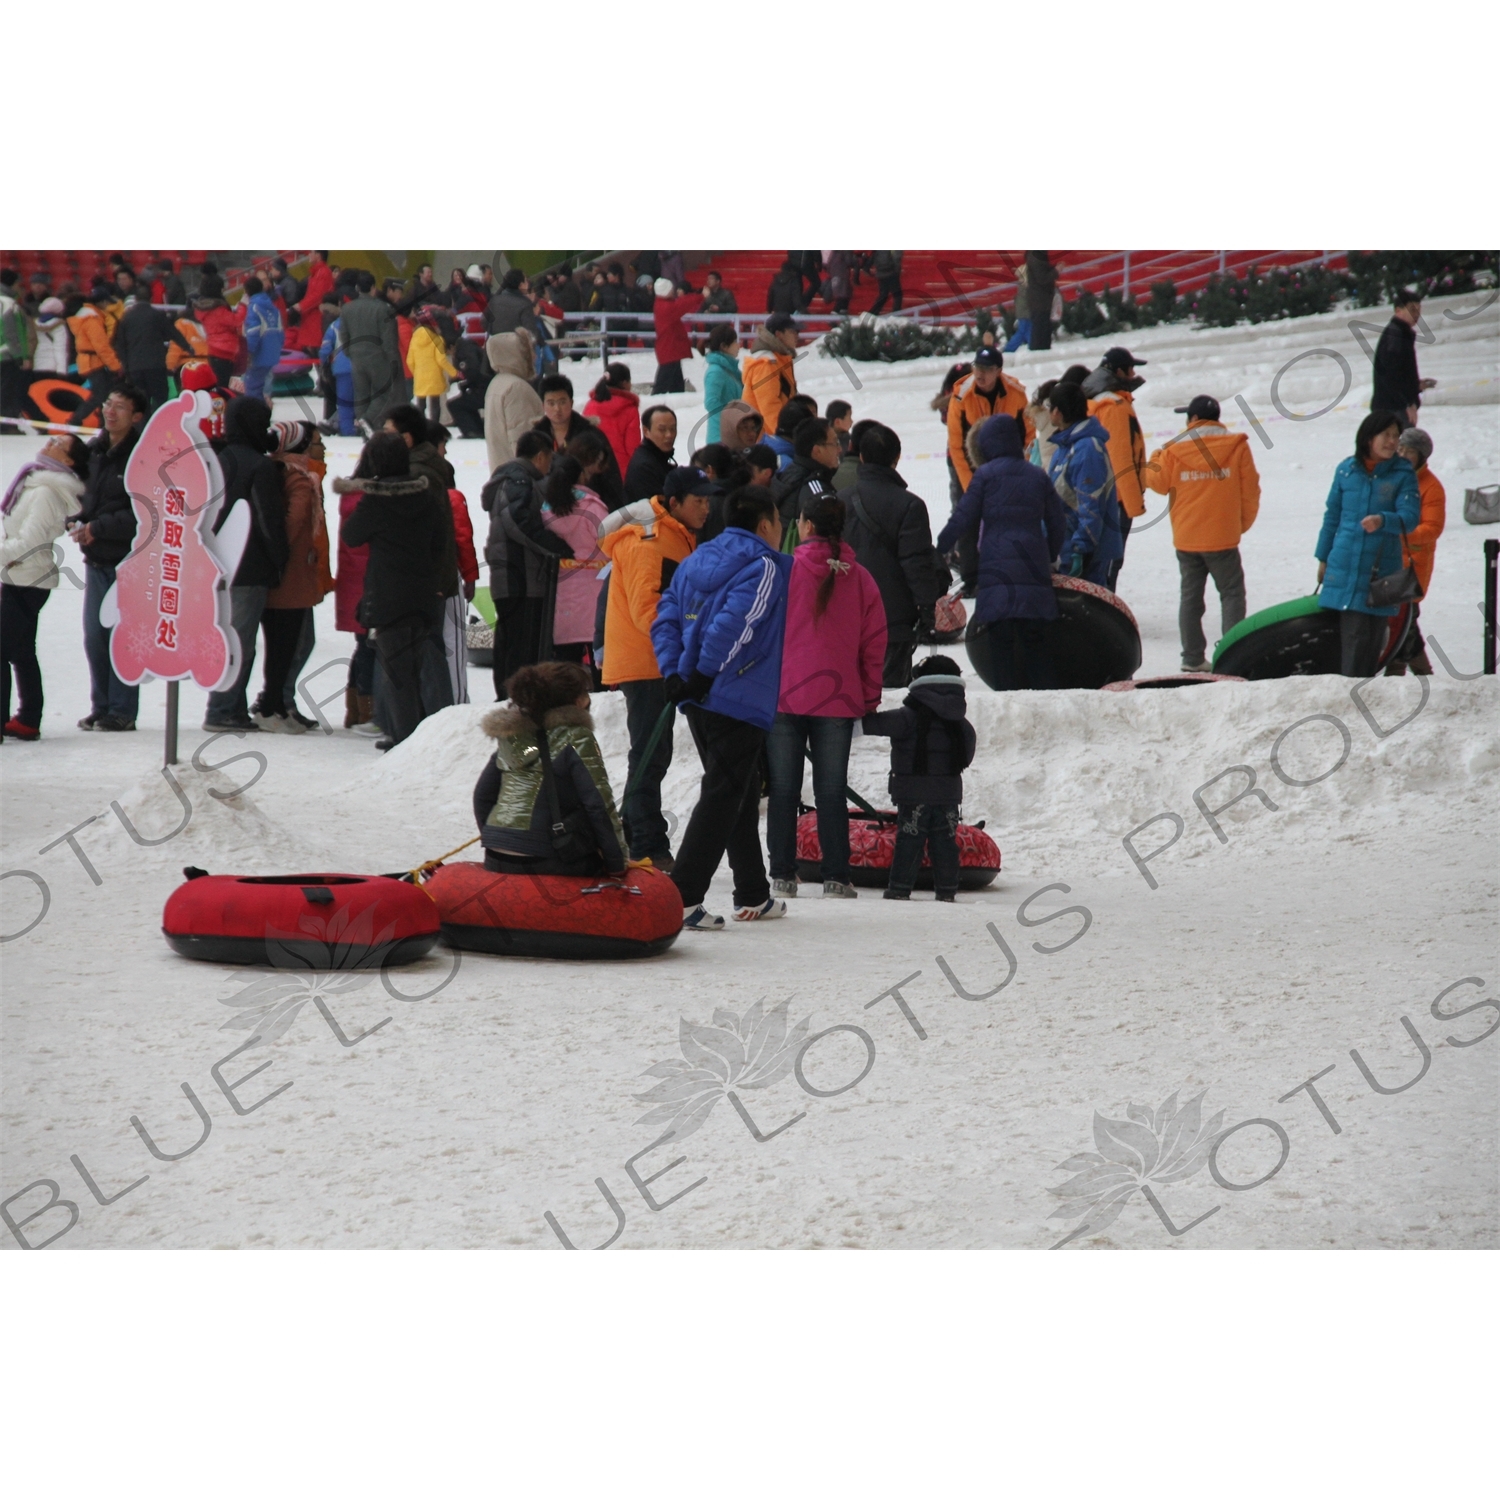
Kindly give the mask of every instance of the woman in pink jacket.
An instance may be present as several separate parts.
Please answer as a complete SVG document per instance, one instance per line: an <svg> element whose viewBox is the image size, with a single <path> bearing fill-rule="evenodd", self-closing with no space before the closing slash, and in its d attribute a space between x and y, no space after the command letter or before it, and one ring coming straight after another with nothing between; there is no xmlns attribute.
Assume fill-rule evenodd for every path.
<svg viewBox="0 0 1500 1500"><path fill-rule="evenodd" d="M599 575L608 559L598 545L598 530L610 512L588 483L607 466L604 437L593 431L579 434L553 461L543 488L542 522L571 546L574 556L560 562L553 622L554 659L584 664L593 639L600 582Z"/></svg>
<svg viewBox="0 0 1500 1500"><path fill-rule="evenodd" d="M768 740L769 792L767 827L773 895L796 897L796 828L805 754L811 754L825 897L854 898L857 894L850 881L846 784L853 723L880 705L887 624L878 584L842 540L846 510L841 498L829 492L809 500L798 523L801 540L794 553L788 599L778 711Z"/></svg>

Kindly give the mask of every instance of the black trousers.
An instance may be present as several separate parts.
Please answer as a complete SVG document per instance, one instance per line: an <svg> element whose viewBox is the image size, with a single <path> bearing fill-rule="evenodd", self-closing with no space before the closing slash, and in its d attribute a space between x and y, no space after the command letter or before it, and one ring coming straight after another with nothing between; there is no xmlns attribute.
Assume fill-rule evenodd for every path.
<svg viewBox="0 0 1500 1500"><path fill-rule="evenodd" d="M265 643L263 688L258 709L262 713L279 714L285 711L287 680L291 674L303 628L310 609L281 609L268 607L263 611L260 621Z"/></svg>
<svg viewBox="0 0 1500 1500"><path fill-rule="evenodd" d="M1126 545L1134 518L1121 507L1120 512L1120 524L1122 548ZM1111 591L1116 591L1117 580L1123 565L1124 558L1123 551L1121 558L1109 564L1108 585Z"/></svg>
<svg viewBox="0 0 1500 1500"><path fill-rule="evenodd" d="M672 762L674 723L669 719L640 781L621 803L621 815L631 858L654 857L671 852L668 825L662 810L661 784ZM625 681L620 685L626 706L629 746L627 788L635 781L646 745L668 702L662 678Z"/></svg>
<svg viewBox="0 0 1500 1500"><path fill-rule="evenodd" d="M482 438L484 434L483 417L484 397L483 392L465 390L450 398L448 404L449 413L464 438Z"/></svg>
<svg viewBox="0 0 1500 1500"><path fill-rule="evenodd" d="M1340 612L1341 661L1341 675L1359 678L1367 678L1375 674L1389 628L1389 618L1349 609Z"/></svg>
<svg viewBox="0 0 1500 1500"><path fill-rule="evenodd" d="M988 623L988 632L996 647L996 667L998 680L991 685L998 691L1056 689L1058 685L1052 654L1048 621L1035 619L999 619Z"/></svg>
<svg viewBox="0 0 1500 1500"><path fill-rule="evenodd" d="M903 308L903 293L899 275L877 277L877 297L871 309L872 314L879 314L883 309L888 299L892 301L892 310L898 312Z"/></svg>
<svg viewBox="0 0 1500 1500"><path fill-rule="evenodd" d="M89 394L85 401L70 414L69 425L82 426L86 417L98 411L113 389L116 377L107 367L102 367L85 378L82 382L87 386Z"/></svg>
<svg viewBox="0 0 1500 1500"><path fill-rule="evenodd" d="M234 360L228 358L209 356L209 362L221 386L227 387L230 380L234 374Z"/></svg>
<svg viewBox="0 0 1500 1500"><path fill-rule="evenodd" d="M1052 323L1050 316L1041 318L1032 317L1031 322L1031 336L1029 340L1029 348L1033 351L1050 350L1052 342Z"/></svg>
<svg viewBox="0 0 1500 1500"><path fill-rule="evenodd" d="M413 732L423 717L420 683L421 665L432 630L432 616L426 612L405 617L375 629L375 645L384 677L381 725L394 742L400 743Z"/></svg>
<svg viewBox="0 0 1500 1500"><path fill-rule="evenodd" d="M910 894L919 872L924 846L931 862L935 892L940 895L956 892L959 884L959 856L956 843L956 829L959 819L959 807L953 804L899 804L897 810L898 824L888 884L888 890Z"/></svg>
<svg viewBox="0 0 1500 1500"><path fill-rule="evenodd" d="M658 363L651 394L678 393L685 391L684 378L681 361L669 361L662 363Z"/></svg>
<svg viewBox="0 0 1500 1500"><path fill-rule="evenodd" d="M14 417L22 414L33 372L23 368L19 359L6 359L0 362L0 416Z"/></svg>
<svg viewBox="0 0 1500 1500"><path fill-rule="evenodd" d="M131 369L128 373L128 379L148 398L151 412L163 404L170 398L168 374L164 366L158 369Z"/></svg>
<svg viewBox="0 0 1500 1500"><path fill-rule="evenodd" d="M883 662L882 686L886 688L906 687L910 684L915 645L914 641L888 641Z"/></svg>
<svg viewBox="0 0 1500 1500"><path fill-rule="evenodd" d="M679 888L685 909L701 904L720 862L727 852L734 879L734 906L758 906L769 898L769 882L758 829L762 754L767 736L763 729L692 704L685 713L703 768L699 799L680 842L671 877Z"/></svg>
<svg viewBox="0 0 1500 1500"><path fill-rule="evenodd" d="M545 659L544 653L550 654L550 612L553 604L549 598L524 597L520 598L495 598L493 602L496 610L492 666L497 702L506 699L505 684L517 670Z"/></svg>
<svg viewBox="0 0 1500 1500"><path fill-rule="evenodd" d="M52 593L49 589L0 583L0 664L0 724L9 722L11 715L11 680L13 671L20 702L15 717L23 724L33 729L40 728L43 708L42 678L36 652L38 616Z"/></svg>

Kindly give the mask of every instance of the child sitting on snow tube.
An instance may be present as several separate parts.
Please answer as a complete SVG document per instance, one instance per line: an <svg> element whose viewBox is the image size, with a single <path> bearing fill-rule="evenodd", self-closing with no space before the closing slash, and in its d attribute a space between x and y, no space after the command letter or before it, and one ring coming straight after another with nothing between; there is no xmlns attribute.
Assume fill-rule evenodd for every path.
<svg viewBox="0 0 1500 1500"><path fill-rule="evenodd" d="M484 867L493 872L588 876L625 873L625 842L603 759L592 730L588 671L574 663L548 662L519 669L505 684L510 703L487 714L481 727L497 742L497 751L480 776L474 791L474 810L485 852Z"/></svg>

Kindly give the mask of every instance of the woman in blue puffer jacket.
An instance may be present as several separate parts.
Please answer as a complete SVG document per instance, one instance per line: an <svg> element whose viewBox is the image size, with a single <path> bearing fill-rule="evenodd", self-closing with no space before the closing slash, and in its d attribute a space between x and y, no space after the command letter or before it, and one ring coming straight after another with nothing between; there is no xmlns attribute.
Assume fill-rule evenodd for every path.
<svg viewBox="0 0 1500 1500"><path fill-rule="evenodd" d="M1343 461L1336 470L1315 552L1323 608L1340 612L1342 675L1365 678L1376 672L1390 617L1397 613L1396 607L1376 607L1367 602L1371 578L1399 571L1402 564L1401 535L1415 527L1420 517L1420 494L1414 469L1396 453L1403 420L1390 412L1374 411L1365 418L1357 431L1355 455Z"/></svg>

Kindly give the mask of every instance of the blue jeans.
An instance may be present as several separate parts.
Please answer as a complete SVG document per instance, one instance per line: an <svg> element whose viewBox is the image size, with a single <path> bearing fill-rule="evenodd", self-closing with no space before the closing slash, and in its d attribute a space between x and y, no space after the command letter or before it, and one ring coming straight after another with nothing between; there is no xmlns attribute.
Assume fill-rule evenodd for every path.
<svg viewBox="0 0 1500 1500"><path fill-rule="evenodd" d="M941 895L956 892L959 885L960 860L956 843L956 830L959 820L959 807L954 804L900 804L898 808L897 832L888 884L890 891L910 894L920 869L924 845L931 863L935 892Z"/></svg>
<svg viewBox="0 0 1500 1500"><path fill-rule="evenodd" d="M209 693L205 719L209 721L243 720L248 717L247 688L255 660L258 631L269 591L269 587L236 585L230 587L232 627L239 638L240 660L237 679L229 688Z"/></svg>
<svg viewBox="0 0 1500 1500"><path fill-rule="evenodd" d="M91 711L94 716L110 714L132 722L138 717L139 686L128 686L114 673L109 652L112 630L103 626L99 619L100 604L117 577L115 567L87 562L85 570L85 596L83 621L85 650L91 676Z"/></svg>
<svg viewBox="0 0 1500 1500"><path fill-rule="evenodd" d="M819 839L822 858L821 879L850 882L848 817L846 788L853 719L777 713L768 741L769 787L767 831L772 879L796 878L796 828L805 754L810 749Z"/></svg>
<svg viewBox="0 0 1500 1500"><path fill-rule="evenodd" d="M1017 320L1016 329L1009 341L1005 345L1002 352L1007 353L1015 352L1024 345L1028 345L1031 337L1032 327L1030 318L1022 318Z"/></svg>

